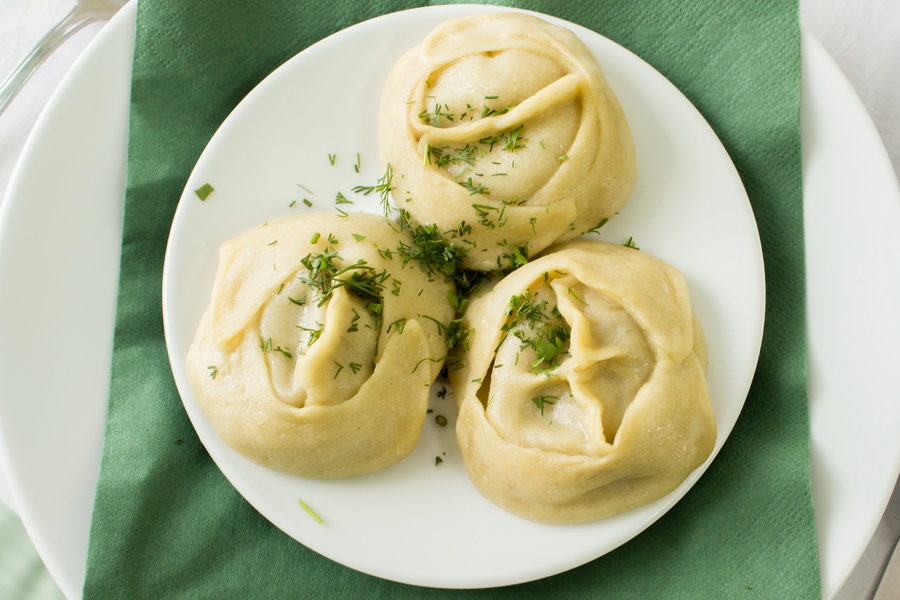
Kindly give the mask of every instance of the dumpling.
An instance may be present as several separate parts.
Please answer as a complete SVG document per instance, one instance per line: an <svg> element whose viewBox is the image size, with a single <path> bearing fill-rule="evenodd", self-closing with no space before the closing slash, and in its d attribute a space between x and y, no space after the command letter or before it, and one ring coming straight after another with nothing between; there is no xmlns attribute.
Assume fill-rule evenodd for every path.
<svg viewBox="0 0 900 600"><path fill-rule="evenodd" d="M495 13L456 19L439 26L418 46L403 55L390 72L382 94L378 124L381 159L393 168L394 204L421 224L436 223L452 243L467 250L463 268L479 270L503 269L515 264L515 253L534 255L553 243L577 237L615 215L626 202L636 181L635 155L630 130L619 103L592 54L571 31L521 13Z"/></svg>
<svg viewBox="0 0 900 600"><path fill-rule="evenodd" d="M475 330L450 377L460 410L456 434L470 480L486 498L508 511L535 521L559 523L585 522L618 513L655 500L674 489L711 454L716 438L716 427L705 376L707 356L704 337L692 308L685 280L675 268L640 250L599 242L576 241L563 244L506 276L492 289L470 301L462 325Z"/></svg>
<svg viewBox="0 0 900 600"><path fill-rule="evenodd" d="M343 217L333 214L315 213L273 221L246 232L222 245L212 296L187 357L188 374L196 400L224 441L249 459L275 470L308 477L331 478L351 476L383 469L405 457L417 443L426 414L430 388L449 350L439 324L446 325L455 315L447 295L451 285L397 251L412 248L410 238L379 216L356 213Z"/></svg>

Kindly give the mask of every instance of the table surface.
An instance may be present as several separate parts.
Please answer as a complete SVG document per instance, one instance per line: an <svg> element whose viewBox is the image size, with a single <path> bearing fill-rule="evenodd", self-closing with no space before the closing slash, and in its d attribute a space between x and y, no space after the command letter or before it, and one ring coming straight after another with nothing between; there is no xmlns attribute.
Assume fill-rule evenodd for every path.
<svg viewBox="0 0 900 600"><path fill-rule="evenodd" d="M888 152L896 173L900 174L900 38L900 3L895 0L800 0L802 24L828 51L848 78L871 116ZM2 203L12 171L30 132L45 104L66 72L104 24L96 23L87 26L62 45L35 74L4 113L0 114L0 203ZM71 0L0 0L0 78L5 78L27 54L44 33L65 16L72 5ZM900 534L900 486L898 484L880 524L860 561L834 600L847 600L871 597ZM0 502L15 511L15 507L4 475L0 471Z"/></svg>

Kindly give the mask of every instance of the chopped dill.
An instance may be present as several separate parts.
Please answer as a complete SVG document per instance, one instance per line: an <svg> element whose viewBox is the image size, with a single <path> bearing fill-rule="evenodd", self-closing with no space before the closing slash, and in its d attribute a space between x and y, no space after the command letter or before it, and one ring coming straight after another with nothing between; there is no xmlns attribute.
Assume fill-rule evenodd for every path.
<svg viewBox="0 0 900 600"><path fill-rule="evenodd" d="M321 525L323 524L322 518L309 506L301 499L298 499L299 504L315 521Z"/></svg>
<svg viewBox="0 0 900 600"><path fill-rule="evenodd" d="M205 183L194 191L197 196L201 201L205 201L210 195L214 190L214 189L209 183Z"/></svg>
<svg viewBox="0 0 900 600"><path fill-rule="evenodd" d="M553 405L558 398L557 396L547 395L539 395L541 396L532 397L531 399L534 404L540 409L540 413L543 417L544 413L544 409L545 405Z"/></svg>

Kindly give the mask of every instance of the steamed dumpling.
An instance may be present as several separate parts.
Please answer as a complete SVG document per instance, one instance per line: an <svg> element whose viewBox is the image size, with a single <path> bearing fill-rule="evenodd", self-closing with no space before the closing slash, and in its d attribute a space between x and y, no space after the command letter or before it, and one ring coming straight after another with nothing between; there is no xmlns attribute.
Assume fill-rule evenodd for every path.
<svg viewBox="0 0 900 600"><path fill-rule="evenodd" d="M533 255L555 242L575 238L615 215L626 201L635 183L635 158L630 131L623 112L591 52L569 31L532 16L515 13L496 13L456 19L443 24L397 62L386 81L380 106L379 141L382 159L393 167L394 203L419 223L436 223L454 244L467 250L464 268L484 270L509 267L515 251Z"/></svg>
<svg viewBox="0 0 900 600"><path fill-rule="evenodd" d="M673 490L710 455L717 435L705 376L706 348L703 334L695 318L684 279L676 269L646 253L626 247L598 242L572 242L562 245L508 275L491 290L472 300L465 314L464 327L475 328L467 351L461 354L459 368L449 373L460 411L457 426L458 441L470 479L485 497L508 511L532 520L562 523L581 522L615 514L655 500Z"/></svg>
<svg viewBox="0 0 900 600"><path fill-rule="evenodd" d="M443 363L448 347L437 323L447 324L455 314L448 300L449 284L432 276L419 265L405 260L397 248L411 248L411 240L381 217L358 213L343 217L333 214L315 213L273 221L253 229L223 244L210 304L187 356L188 375L198 402L223 440L253 461L278 471L318 478L344 477L380 470L400 460L416 446L425 417L430 388Z"/></svg>

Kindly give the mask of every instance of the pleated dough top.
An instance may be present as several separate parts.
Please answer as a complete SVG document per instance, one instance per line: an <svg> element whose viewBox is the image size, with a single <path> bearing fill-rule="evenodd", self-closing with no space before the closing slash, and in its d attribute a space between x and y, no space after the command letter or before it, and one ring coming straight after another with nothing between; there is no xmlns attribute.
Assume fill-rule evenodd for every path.
<svg viewBox="0 0 900 600"><path fill-rule="evenodd" d="M594 56L572 32L532 16L515 13L498 13L455 19L440 26L396 63L385 84L379 114L379 143L382 160L393 166L394 204L420 223L437 223L454 244L468 249L464 268L488 270L514 265L514 249L531 256L555 242L575 238L615 215L627 201L636 180L634 148L626 119Z"/></svg>
<svg viewBox="0 0 900 600"><path fill-rule="evenodd" d="M460 367L449 374L460 410L456 434L470 478L484 496L509 511L537 521L569 523L597 519L650 502L673 490L710 455L717 435L705 375L707 357L704 336L693 313L685 280L676 269L642 251L601 242L571 242L549 249L545 255L506 276L493 289L472 300L465 313L464 326L475 329L467 351L460 354Z"/></svg>

